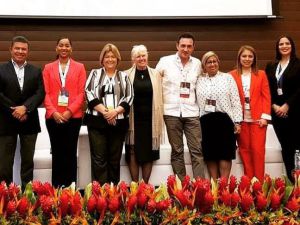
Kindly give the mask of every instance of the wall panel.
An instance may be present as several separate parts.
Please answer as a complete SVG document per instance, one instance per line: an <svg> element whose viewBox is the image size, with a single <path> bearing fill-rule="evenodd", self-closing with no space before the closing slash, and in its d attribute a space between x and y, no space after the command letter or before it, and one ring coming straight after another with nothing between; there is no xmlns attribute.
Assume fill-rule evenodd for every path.
<svg viewBox="0 0 300 225"><path fill-rule="evenodd" d="M297 0L279 0L279 7L281 18L273 19L224 19L172 20L87 20L35 19L0 19L0 63L8 60L10 56L8 50L11 38L15 35L26 35L30 41L30 61L38 66L43 67L45 63L52 61L55 57L54 51L57 39L62 36L68 36L73 40L74 58L84 63L88 72L98 65L98 61L100 50L107 42L111 42L115 44L119 47L123 60L120 65L120 69L125 69L131 65L130 58L130 52L133 45L138 44L146 44L150 53L150 65L155 66L160 57L168 54L172 54L176 51L175 42L179 34L186 31L192 32L196 38L196 50L194 55L199 58L208 50L215 50L219 55L221 59L221 70L227 71L233 68L235 64L237 49L244 44L248 44L252 45L257 49L260 67L264 68L267 62L273 60L275 54L274 47L276 39L282 34L286 34L291 36L295 39L298 51L300 55L300 2Z"/></svg>

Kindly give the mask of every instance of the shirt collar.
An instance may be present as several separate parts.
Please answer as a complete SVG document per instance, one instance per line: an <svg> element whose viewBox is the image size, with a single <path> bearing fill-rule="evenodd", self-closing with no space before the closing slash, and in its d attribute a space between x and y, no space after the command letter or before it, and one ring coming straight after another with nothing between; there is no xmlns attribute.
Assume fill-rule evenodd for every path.
<svg viewBox="0 0 300 225"><path fill-rule="evenodd" d="M181 60L178 54L178 53L177 51L175 55L176 57L176 61L179 63L181 63ZM192 62L192 55L191 57L190 55L189 60L188 62Z"/></svg>
<svg viewBox="0 0 300 225"><path fill-rule="evenodd" d="M13 59L11 59L13 66L19 68L20 69L24 68L27 64L27 61L25 61L23 65L19 66Z"/></svg>

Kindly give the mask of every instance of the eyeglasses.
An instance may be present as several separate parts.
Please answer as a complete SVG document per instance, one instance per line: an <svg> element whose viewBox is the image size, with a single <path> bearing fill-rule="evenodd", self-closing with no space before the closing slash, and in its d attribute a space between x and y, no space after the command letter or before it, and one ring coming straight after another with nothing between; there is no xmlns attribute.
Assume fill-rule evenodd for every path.
<svg viewBox="0 0 300 225"><path fill-rule="evenodd" d="M216 60L210 60L206 62L206 65L213 64L218 64L218 61Z"/></svg>

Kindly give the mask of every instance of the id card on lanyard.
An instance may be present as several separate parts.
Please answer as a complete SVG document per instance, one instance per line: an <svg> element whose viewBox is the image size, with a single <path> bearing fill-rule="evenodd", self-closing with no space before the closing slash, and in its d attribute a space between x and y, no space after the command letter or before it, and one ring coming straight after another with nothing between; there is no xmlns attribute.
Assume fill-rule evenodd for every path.
<svg viewBox="0 0 300 225"><path fill-rule="evenodd" d="M65 70L63 73L61 65L59 62L59 73L62 86L62 87L59 93L58 98L58 106L68 106L69 95L69 91L65 88L66 79L69 68L70 62L70 60L69 60L66 65Z"/></svg>
<svg viewBox="0 0 300 225"><path fill-rule="evenodd" d="M68 106L69 94L69 93L66 89L62 88L59 94L58 99L58 106Z"/></svg>
<svg viewBox="0 0 300 225"><path fill-rule="evenodd" d="M105 97L105 104L107 109L111 110L115 109L115 98L114 94L115 78L114 76L110 78L106 77L106 81L103 82L107 83L105 85L104 93L105 93L104 99Z"/></svg>
<svg viewBox="0 0 300 225"><path fill-rule="evenodd" d="M183 98L189 98L190 94L190 83L188 82L181 82L180 85L180 97Z"/></svg>
<svg viewBox="0 0 300 225"><path fill-rule="evenodd" d="M285 70L289 63L289 61L283 68L279 62L276 70L276 72L275 76L276 74L277 84L277 93L279 96L283 95L282 85L283 79L283 73Z"/></svg>
<svg viewBox="0 0 300 225"><path fill-rule="evenodd" d="M205 104L205 108L203 109L207 112L215 112L216 110L216 100L210 99L206 99Z"/></svg>

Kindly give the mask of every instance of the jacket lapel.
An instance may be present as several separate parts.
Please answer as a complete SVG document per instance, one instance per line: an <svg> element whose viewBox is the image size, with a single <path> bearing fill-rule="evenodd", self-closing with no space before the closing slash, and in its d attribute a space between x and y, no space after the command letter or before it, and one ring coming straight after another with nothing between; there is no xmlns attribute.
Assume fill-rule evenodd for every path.
<svg viewBox="0 0 300 225"><path fill-rule="evenodd" d="M68 86L69 84L68 80L73 80L72 76L76 73L73 72L77 69L75 67L74 69L74 64L72 59L70 59L70 63L68 71L66 75L66 79L65 86Z"/></svg>
<svg viewBox="0 0 300 225"><path fill-rule="evenodd" d="M54 80L57 82L60 87L61 87L61 82L59 72L59 61L57 60L54 64L52 69L53 69Z"/></svg>
<svg viewBox="0 0 300 225"><path fill-rule="evenodd" d="M253 97L254 90L256 86L257 80L257 76L252 73L251 74L250 92L250 99L252 95Z"/></svg>
<svg viewBox="0 0 300 225"><path fill-rule="evenodd" d="M14 67L11 61L9 61L8 66L9 76L10 76L12 80L18 88L18 89L20 92L21 94L21 89L20 85L18 81L17 75L15 71Z"/></svg>

